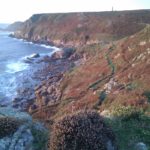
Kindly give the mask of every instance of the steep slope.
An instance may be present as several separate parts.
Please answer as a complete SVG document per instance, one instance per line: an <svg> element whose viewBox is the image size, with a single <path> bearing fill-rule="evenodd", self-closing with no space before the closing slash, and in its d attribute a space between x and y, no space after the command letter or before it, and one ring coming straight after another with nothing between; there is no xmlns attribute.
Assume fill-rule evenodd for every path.
<svg viewBox="0 0 150 150"><path fill-rule="evenodd" d="M65 109L61 107L61 109L66 111L73 107L74 110L86 107L92 107L96 104L100 110L107 109L117 106L122 105L128 106L129 105L143 107L149 107L149 98L143 94L149 91L150 87L149 82L150 84L149 72L150 74L150 62L149 58L150 52L150 39L149 35L150 29L149 25L138 33L115 42L113 44L109 44L104 47L103 48L100 44L83 46L78 52L82 52L86 57L82 63L79 67L75 67L72 71L66 74L61 84L62 92L62 100L66 101ZM106 94L106 98L102 104L97 102L101 100L101 95L104 90Z"/></svg>
<svg viewBox="0 0 150 150"><path fill-rule="evenodd" d="M76 67L64 74L62 79L57 83L56 90L60 92L60 98L54 102L52 98L48 99L50 105L42 106L43 102L45 96L38 93L44 93L45 88L51 88L51 84L46 87L47 84L45 84L36 91L37 93L37 98L34 105L37 105L37 109L31 112L34 118L43 119L47 124L51 126L56 119L60 117L64 114L66 115L79 110L86 109L96 109L99 113L105 117L108 117L114 112L120 115L119 113L131 113L131 120L127 121L123 121L111 120L110 124L115 131L118 139L119 146L121 150L129 149L133 149L136 143L140 142L141 140L149 146L149 126L148 128L150 122L149 118L137 117L142 113L148 117L150 114L150 80L149 76L150 70L150 62L149 58L150 52L150 38L149 34L150 30L150 25L147 25L145 28L137 33L130 36L106 45L97 44L85 45L77 49L76 53L82 57L76 61L75 60ZM45 82L49 83L50 79ZM55 89L52 90L55 92Z"/></svg>
<svg viewBox="0 0 150 150"><path fill-rule="evenodd" d="M139 10L135 11L120 11L104 12L82 13L71 13L49 14L38 14L34 15L29 19L25 22L24 22L19 31L15 33L15 36L19 38L23 38L28 40L46 42L51 44L53 43L57 45L60 44L74 45L79 45L87 43L87 42L91 43L96 43L102 40L105 41L109 41L113 39L117 39L123 37L133 34L142 29L148 23L150 23L150 11L148 10Z"/></svg>

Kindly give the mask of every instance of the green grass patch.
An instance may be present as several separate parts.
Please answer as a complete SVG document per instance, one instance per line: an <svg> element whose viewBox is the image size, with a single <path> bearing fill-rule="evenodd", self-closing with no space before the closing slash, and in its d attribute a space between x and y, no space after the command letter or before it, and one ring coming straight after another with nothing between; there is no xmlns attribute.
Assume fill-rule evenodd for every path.
<svg viewBox="0 0 150 150"><path fill-rule="evenodd" d="M150 117L145 115L140 109L139 111L136 109L131 107L127 107L126 109L118 111L119 112L115 115L113 119L106 119L106 121L112 128L116 136L116 139L118 144L119 150L136 150L135 148L135 144L139 142L142 142L146 144L148 148L148 150L150 150Z"/></svg>
<svg viewBox="0 0 150 150"><path fill-rule="evenodd" d="M143 94L147 99L150 104L150 91L145 91Z"/></svg>
<svg viewBox="0 0 150 150"><path fill-rule="evenodd" d="M33 149L36 150L47 150L47 146L49 138L49 134L47 130L40 130L34 127L32 127L31 130L32 134L34 138L33 145Z"/></svg>
<svg viewBox="0 0 150 150"><path fill-rule="evenodd" d="M130 91L133 90L135 90L137 87L138 86L137 83L133 82L131 83L130 83L126 85L126 89Z"/></svg>

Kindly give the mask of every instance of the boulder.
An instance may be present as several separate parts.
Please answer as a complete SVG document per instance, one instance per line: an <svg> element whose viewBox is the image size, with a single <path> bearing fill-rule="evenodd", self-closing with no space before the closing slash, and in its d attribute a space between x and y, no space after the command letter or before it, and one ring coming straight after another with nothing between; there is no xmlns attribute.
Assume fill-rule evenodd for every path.
<svg viewBox="0 0 150 150"><path fill-rule="evenodd" d="M30 59L34 58L37 58L41 56L37 53L35 53L31 54L28 58L32 58Z"/></svg>
<svg viewBox="0 0 150 150"><path fill-rule="evenodd" d="M140 142L136 144L135 147L136 150L148 150L147 146L145 146L147 145L142 142Z"/></svg>
<svg viewBox="0 0 150 150"><path fill-rule="evenodd" d="M34 53L24 58L23 60L25 63L29 63L30 64L35 62L37 57L38 58L41 56L37 53Z"/></svg>
<svg viewBox="0 0 150 150"><path fill-rule="evenodd" d="M17 110L10 107L5 107L1 108L0 106L0 125L1 129L0 144L0 150L28 150L41 149L41 147L45 146L47 141L46 140L47 140L45 136L48 132L41 123L35 122L32 121L32 117L28 114L24 112L21 112ZM34 148L35 144L38 146L42 144L42 145L43 146ZM44 141L41 141L42 139L43 136L45 140ZM36 140L36 143L35 142L35 138ZM34 135L33 133L34 130ZM41 139L39 140L36 139Z"/></svg>
<svg viewBox="0 0 150 150"><path fill-rule="evenodd" d="M29 149L27 150L32 150L33 140L33 136L31 132L30 125L30 124L32 121L32 120L31 116L26 113L17 111L18 110L13 109L10 107L2 107L4 108L0 108L0 116L1 120L0 125L1 125L1 129L3 129L3 131L1 135L4 135L0 137L0 150L24 150ZM15 125L16 123L16 127ZM5 127L2 127L3 126Z"/></svg>
<svg viewBox="0 0 150 150"><path fill-rule="evenodd" d="M70 57L75 51L75 49L71 48L62 48L64 49L60 49L60 50L55 52L52 56L53 59L65 59Z"/></svg>

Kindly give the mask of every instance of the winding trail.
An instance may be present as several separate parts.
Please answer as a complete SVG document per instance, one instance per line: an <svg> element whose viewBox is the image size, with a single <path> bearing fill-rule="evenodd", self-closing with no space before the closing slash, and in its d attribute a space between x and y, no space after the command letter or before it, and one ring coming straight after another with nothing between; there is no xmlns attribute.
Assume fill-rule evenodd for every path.
<svg viewBox="0 0 150 150"><path fill-rule="evenodd" d="M111 72L108 76L106 76L103 78L99 80L98 80L89 86L89 89L93 88L91 89L95 90L98 89L98 86L102 81L107 80L109 80L106 82L109 82L113 77L115 73L116 68L113 62L110 57L110 53L114 50L115 46L116 45L112 45L108 50L108 51L105 56L105 60L106 59L109 66L110 66ZM94 107L100 106L105 99L106 99L107 95L106 90L102 90L99 95L99 98L97 102Z"/></svg>
<svg viewBox="0 0 150 150"><path fill-rule="evenodd" d="M96 90L98 87L97 87L99 83L100 83L105 80L108 80L108 83L110 79L114 76L116 68L115 70L115 66L111 59L109 55L110 55L110 53L114 50L115 46L114 45L112 46L108 49L108 51L105 55L105 59L106 59L109 66L110 66L111 72L110 74L106 76L101 79L100 79L93 83L87 88L90 89Z"/></svg>

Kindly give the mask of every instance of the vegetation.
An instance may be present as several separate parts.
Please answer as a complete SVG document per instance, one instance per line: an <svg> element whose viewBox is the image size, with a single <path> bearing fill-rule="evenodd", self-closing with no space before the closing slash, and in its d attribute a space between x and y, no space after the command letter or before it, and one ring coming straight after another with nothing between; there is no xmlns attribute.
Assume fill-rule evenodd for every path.
<svg viewBox="0 0 150 150"><path fill-rule="evenodd" d="M121 106L114 108L112 112L112 115L122 120L126 121L132 119L138 119L136 120L140 119L141 115L142 117L143 111L143 110L139 108L130 106Z"/></svg>
<svg viewBox="0 0 150 150"><path fill-rule="evenodd" d="M58 120L55 124L53 128L53 131L50 144L50 149L55 150L92 150L107 150L107 145L108 141L111 141L114 145L115 139L113 132L106 125L103 120L99 115L98 113L91 111L80 111L80 112L70 115L64 117Z"/></svg>
<svg viewBox="0 0 150 150"><path fill-rule="evenodd" d="M6 136L12 135L18 128L21 124L21 122L13 118L7 117L0 117L0 138L2 138Z"/></svg>
<svg viewBox="0 0 150 150"><path fill-rule="evenodd" d="M150 102L150 91L146 91L142 94L147 98L148 102Z"/></svg>
<svg viewBox="0 0 150 150"><path fill-rule="evenodd" d="M34 138L33 144L34 150L46 150L47 148L48 140L49 138L48 137L49 135L47 130L45 129L40 130L36 128L33 126L32 125L31 131Z"/></svg>
<svg viewBox="0 0 150 150"><path fill-rule="evenodd" d="M145 143L148 147L149 150L150 148L149 142L150 132L150 117L144 114L144 112L133 107L120 107L114 111L113 115L120 116L113 119L106 119L106 121L112 128L115 134L119 148L119 150L136 150L135 147L136 143L141 142Z"/></svg>

